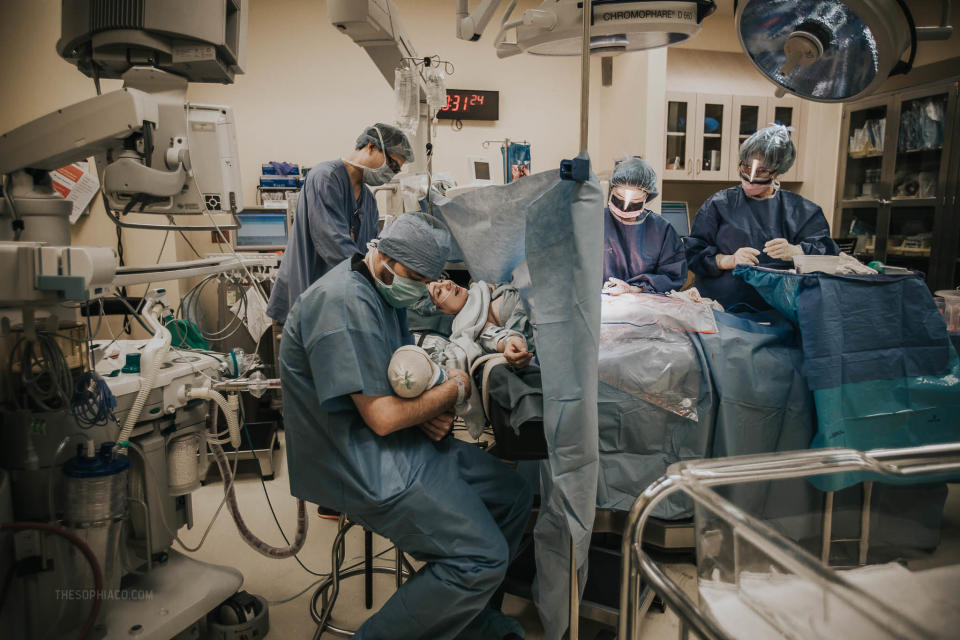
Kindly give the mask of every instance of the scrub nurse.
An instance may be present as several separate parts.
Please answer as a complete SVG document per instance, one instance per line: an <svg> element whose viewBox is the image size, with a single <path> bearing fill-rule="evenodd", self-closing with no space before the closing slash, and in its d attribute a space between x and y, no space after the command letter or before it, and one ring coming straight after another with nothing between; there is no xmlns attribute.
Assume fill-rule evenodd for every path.
<svg viewBox="0 0 960 640"><path fill-rule="evenodd" d="M830 237L828 223L820 206L798 195L780 188L778 177L790 169L796 158L795 147L785 126L775 125L758 131L741 144L739 170L741 183L711 196L697 212L690 235L685 241L687 263L696 276L695 285L703 296L715 299L727 309L741 302L761 310L769 307L752 287L732 274L736 265L757 265L781 269L793 268L792 257L798 255L837 255L840 249Z"/></svg>
<svg viewBox="0 0 960 640"><path fill-rule="evenodd" d="M630 292L665 293L681 289L687 278L686 259L682 242L672 225L658 214L647 209L646 205L658 195L656 173L644 159L632 158L617 165L610 179L610 197L604 215L604 292L615 295Z"/></svg>

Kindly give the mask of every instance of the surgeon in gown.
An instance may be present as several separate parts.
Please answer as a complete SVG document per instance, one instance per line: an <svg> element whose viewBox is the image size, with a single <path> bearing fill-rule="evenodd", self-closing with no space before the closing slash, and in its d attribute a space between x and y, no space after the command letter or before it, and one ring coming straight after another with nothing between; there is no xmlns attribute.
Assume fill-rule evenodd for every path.
<svg viewBox="0 0 960 640"><path fill-rule="evenodd" d="M687 279L686 259L682 242L672 225L658 214L646 208L646 204L658 195L656 173L644 159L632 158L617 165L610 179L610 192L608 204L604 211L604 292L616 295L629 292L644 293L668 293L672 290L680 290Z"/></svg>
<svg viewBox="0 0 960 640"><path fill-rule="evenodd" d="M357 139L354 151L346 158L319 163L309 171L297 203L297 211L276 281L268 303L267 314L278 323L283 323L297 298L305 289L340 262L358 252L365 253L367 243L377 236L379 214L374 196L368 187L381 185L389 182L405 163L413 160L413 149L406 135L395 126L379 123L366 128Z"/></svg>
<svg viewBox="0 0 960 640"><path fill-rule="evenodd" d="M288 316L279 351L291 492L301 499L335 508L359 524L391 540L399 549L425 563L355 634L361 640L523 638L522 626L487 606L518 548L533 502L530 487L517 472L474 445L449 437L454 405L470 394L470 377L463 371L449 370L450 379L410 400L395 396L386 373L394 351L413 340L406 327L405 308L426 292L425 283L438 279L449 251L450 235L435 218L406 213L387 227L365 255L357 254L339 264L301 295Z"/></svg>
<svg viewBox="0 0 960 640"><path fill-rule="evenodd" d="M736 265L757 265L781 269L793 268L792 258L797 255L838 255L839 249L829 234L829 226L820 206L798 195L780 188L778 176L789 170L797 156L786 127L775 125L758 131L741 144L739 169L741 184L714 194L702 206L695 217L691 234L685 241L687 263L696 276L695 285L703 296L715 299L728 310L742 303L757 309L770 308L753 287L732 274Z"/></svg>

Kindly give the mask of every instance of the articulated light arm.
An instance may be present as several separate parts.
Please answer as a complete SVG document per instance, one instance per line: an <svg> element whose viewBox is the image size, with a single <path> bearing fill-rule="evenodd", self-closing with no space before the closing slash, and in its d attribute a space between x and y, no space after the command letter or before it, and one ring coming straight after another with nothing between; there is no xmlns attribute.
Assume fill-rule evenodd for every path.
<svg viewBox="0 0 960 640"><path fill-rule="evenodd" d="M462 40L475 41L479 40L483 32L493 17L502 0L483 0L472 14L469 9L469 0L458 0L457 11L457 37Z"/></svg>

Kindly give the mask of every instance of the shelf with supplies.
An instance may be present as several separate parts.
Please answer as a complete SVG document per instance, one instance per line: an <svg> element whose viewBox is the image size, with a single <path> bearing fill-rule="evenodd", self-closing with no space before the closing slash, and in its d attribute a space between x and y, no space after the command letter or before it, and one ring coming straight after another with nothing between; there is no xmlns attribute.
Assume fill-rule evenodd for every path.
<svg viewBox="0 0 960 640"><path fill-rule="evenodd" d="M798 162L780 178L784 182L802 182L803 136L799 127L802 117L802 102L799 98L744 97L740 96L696 93L668 92L666 114L666 159L663 179L678 181L738 181L739 147L751 134L771 123L783 124L791 129L791 135L798 152Z"/></svg>
<svg viewBox="0 0 960 640"><path fill-rule="evenodd" d="M960 175L960 137L958 133L958 103L960 88L959 77L873 96L845 105L840 140L834 235L861 238L861 244L872 242L876 259L891 264L897 264L923 273L931 290L953 288L960 280L960 210L957 206Z"/></svg>

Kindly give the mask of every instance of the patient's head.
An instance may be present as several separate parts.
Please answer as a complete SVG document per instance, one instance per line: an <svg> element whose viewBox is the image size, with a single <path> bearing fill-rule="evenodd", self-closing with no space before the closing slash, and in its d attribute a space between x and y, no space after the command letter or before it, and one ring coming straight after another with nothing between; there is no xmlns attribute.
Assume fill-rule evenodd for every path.
<svg viewBox="0 0 960 640"><path fill-rule="evenodd" d="M427 287L430 298L436 308L444 314L455 315L459 313L467 302L469 291L450 280L439 280L434 282L429 283Z"/></svg>

